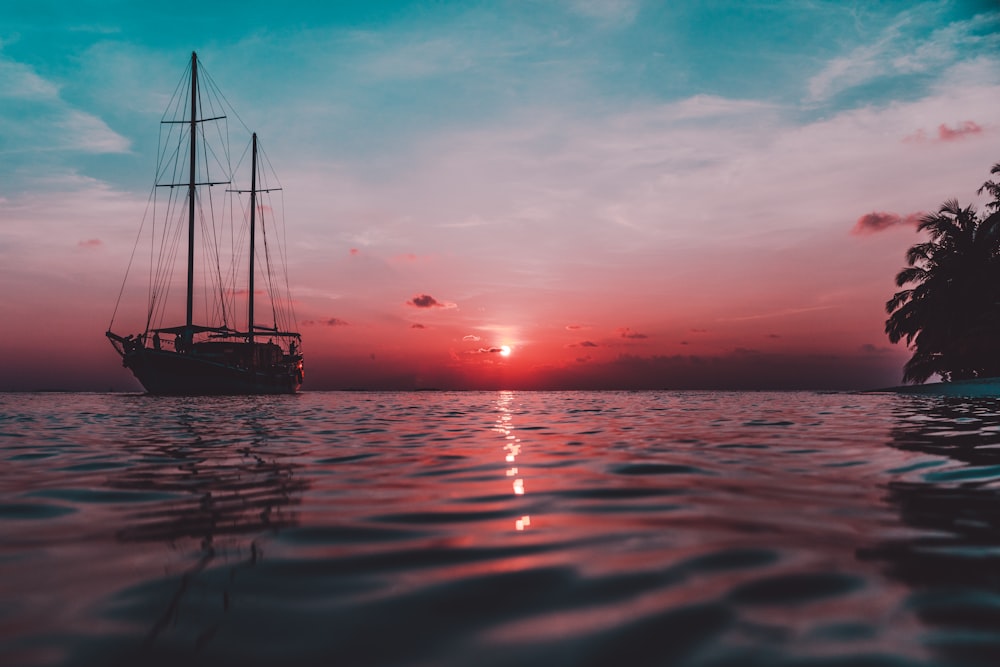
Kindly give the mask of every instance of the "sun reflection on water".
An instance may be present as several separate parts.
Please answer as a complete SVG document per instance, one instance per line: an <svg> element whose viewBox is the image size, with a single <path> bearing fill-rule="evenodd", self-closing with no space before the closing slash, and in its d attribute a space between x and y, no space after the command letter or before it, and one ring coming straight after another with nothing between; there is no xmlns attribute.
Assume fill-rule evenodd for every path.
<svg viewBox="0 0 1000 667"><path fill-rule="evenodd" d="M505 442L503 449L505 453L505 463L514 464L521 453L521 441L514 433L512 406L515 394L511 391L500 391L496 403L498 414L494 431L503 435ZM525 493L525 486L523 478L519 476L519 470L517 466L512 465L506 471L506 477L513 477L512 488L514 495L522 497ZM530 515L525 515L515 520L515 527L516 531L522 531L531 525Z"/></svg>

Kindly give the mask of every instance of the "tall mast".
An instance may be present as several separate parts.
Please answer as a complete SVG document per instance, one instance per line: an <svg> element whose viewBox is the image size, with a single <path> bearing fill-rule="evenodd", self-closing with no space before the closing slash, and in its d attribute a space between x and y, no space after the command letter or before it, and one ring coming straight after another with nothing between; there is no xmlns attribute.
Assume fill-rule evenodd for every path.
<svg viewBox="0 0 1000 667"><path fill-rule="evenodd" d="M186 310L186 329L185 333L186 343L190 343L193 335L193 289L194 267L195 223L196 169L197 100L197 58L196 53L192 51L191 72L191 106L190 129L190 166L188 192L189 208L188 247Z"/></svg>
<svg viewBox="0 0 1000 667"><path fill-rule="evenodd" d="M255 232L256 190L257 160L257 136L255 131L252 136L252 165L250 203L249 270L248 301L248 325L247 330L251 343L254 338L254 282Z"/></svg>

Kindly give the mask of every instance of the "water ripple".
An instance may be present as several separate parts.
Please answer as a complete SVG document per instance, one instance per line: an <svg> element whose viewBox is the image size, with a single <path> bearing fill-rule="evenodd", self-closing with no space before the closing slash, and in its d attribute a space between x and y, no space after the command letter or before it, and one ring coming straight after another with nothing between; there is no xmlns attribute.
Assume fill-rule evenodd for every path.
<svg viewBox="0 0 1000 667"><path fill-rule="evenodd" d="M1000 401L864 394L662 392L309 393L290 397L168 398L113 394L0 395L0 586L0 663L24 665L152 664L629 665L978 666L1000 659Z"/></svg>

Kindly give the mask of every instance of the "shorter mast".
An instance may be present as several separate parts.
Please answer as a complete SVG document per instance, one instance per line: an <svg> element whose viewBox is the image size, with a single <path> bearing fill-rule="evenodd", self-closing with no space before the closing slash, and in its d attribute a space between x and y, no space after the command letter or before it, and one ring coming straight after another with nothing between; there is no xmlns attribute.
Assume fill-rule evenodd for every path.
<svg viewBox="0 0 1000 667"><path fill-rule="evenodd" d="M252 136L252 166L250 200L249 266L248 303L248 324L247 329L249 341L254 342L255 329L254 318L254 285L255 233L256 191L257 161L257 135L255 131Z"/></svg>

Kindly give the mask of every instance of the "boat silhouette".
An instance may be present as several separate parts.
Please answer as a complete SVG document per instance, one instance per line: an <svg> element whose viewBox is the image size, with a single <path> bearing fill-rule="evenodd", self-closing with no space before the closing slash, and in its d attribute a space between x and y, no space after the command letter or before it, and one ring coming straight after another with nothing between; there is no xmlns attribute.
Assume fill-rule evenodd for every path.
<svg viewBox="0 0 1000 667"><path fill-rule="evenodd" d="M263 202L263 198L281 189L260 183L265 174L255 131L250 142L250 189L226 188L223 194L238 201L237 195L249 195L238 232L234 221L229 229L232 266L222 267L225 232L212 216L219 209L235 221L237 204L217 203L213 186L234 184L228 140L228 103L205 73L200 76L198 56L193 51L189 66L161 122L159 161L154 189L151 239L154 246L159 242L159 252L152 251L148 307L142 332L123 336L113 332L115 314L106 334L122 361L149 393L175 395L220 394L278 394L298 392L304 378L301 334L295 330L285 271L278 269L278 260L285 258L271 247L283 242L279 234L268 235L265 217L277 217L274 207ZM185 317L182 324L163 325L179 246L186 235ZM264 326L255 322L256 272L261 271L271 305L272 323ZM204 312L201 322L195 321L196 251L201 249ZM237 281L246 280L245 328L238 328ZM214 176L210 167L213 161L221 176ZM238 267L248 261L245 275ZM209 133L209 125L222 126ZM263 243L257 243L258 226ZM195 242L201 229L201 245ZM216 148L209 138L223 145ZM155 193L166 191L163 199ZM121 304L121 292L115 313Z"/></svg>

